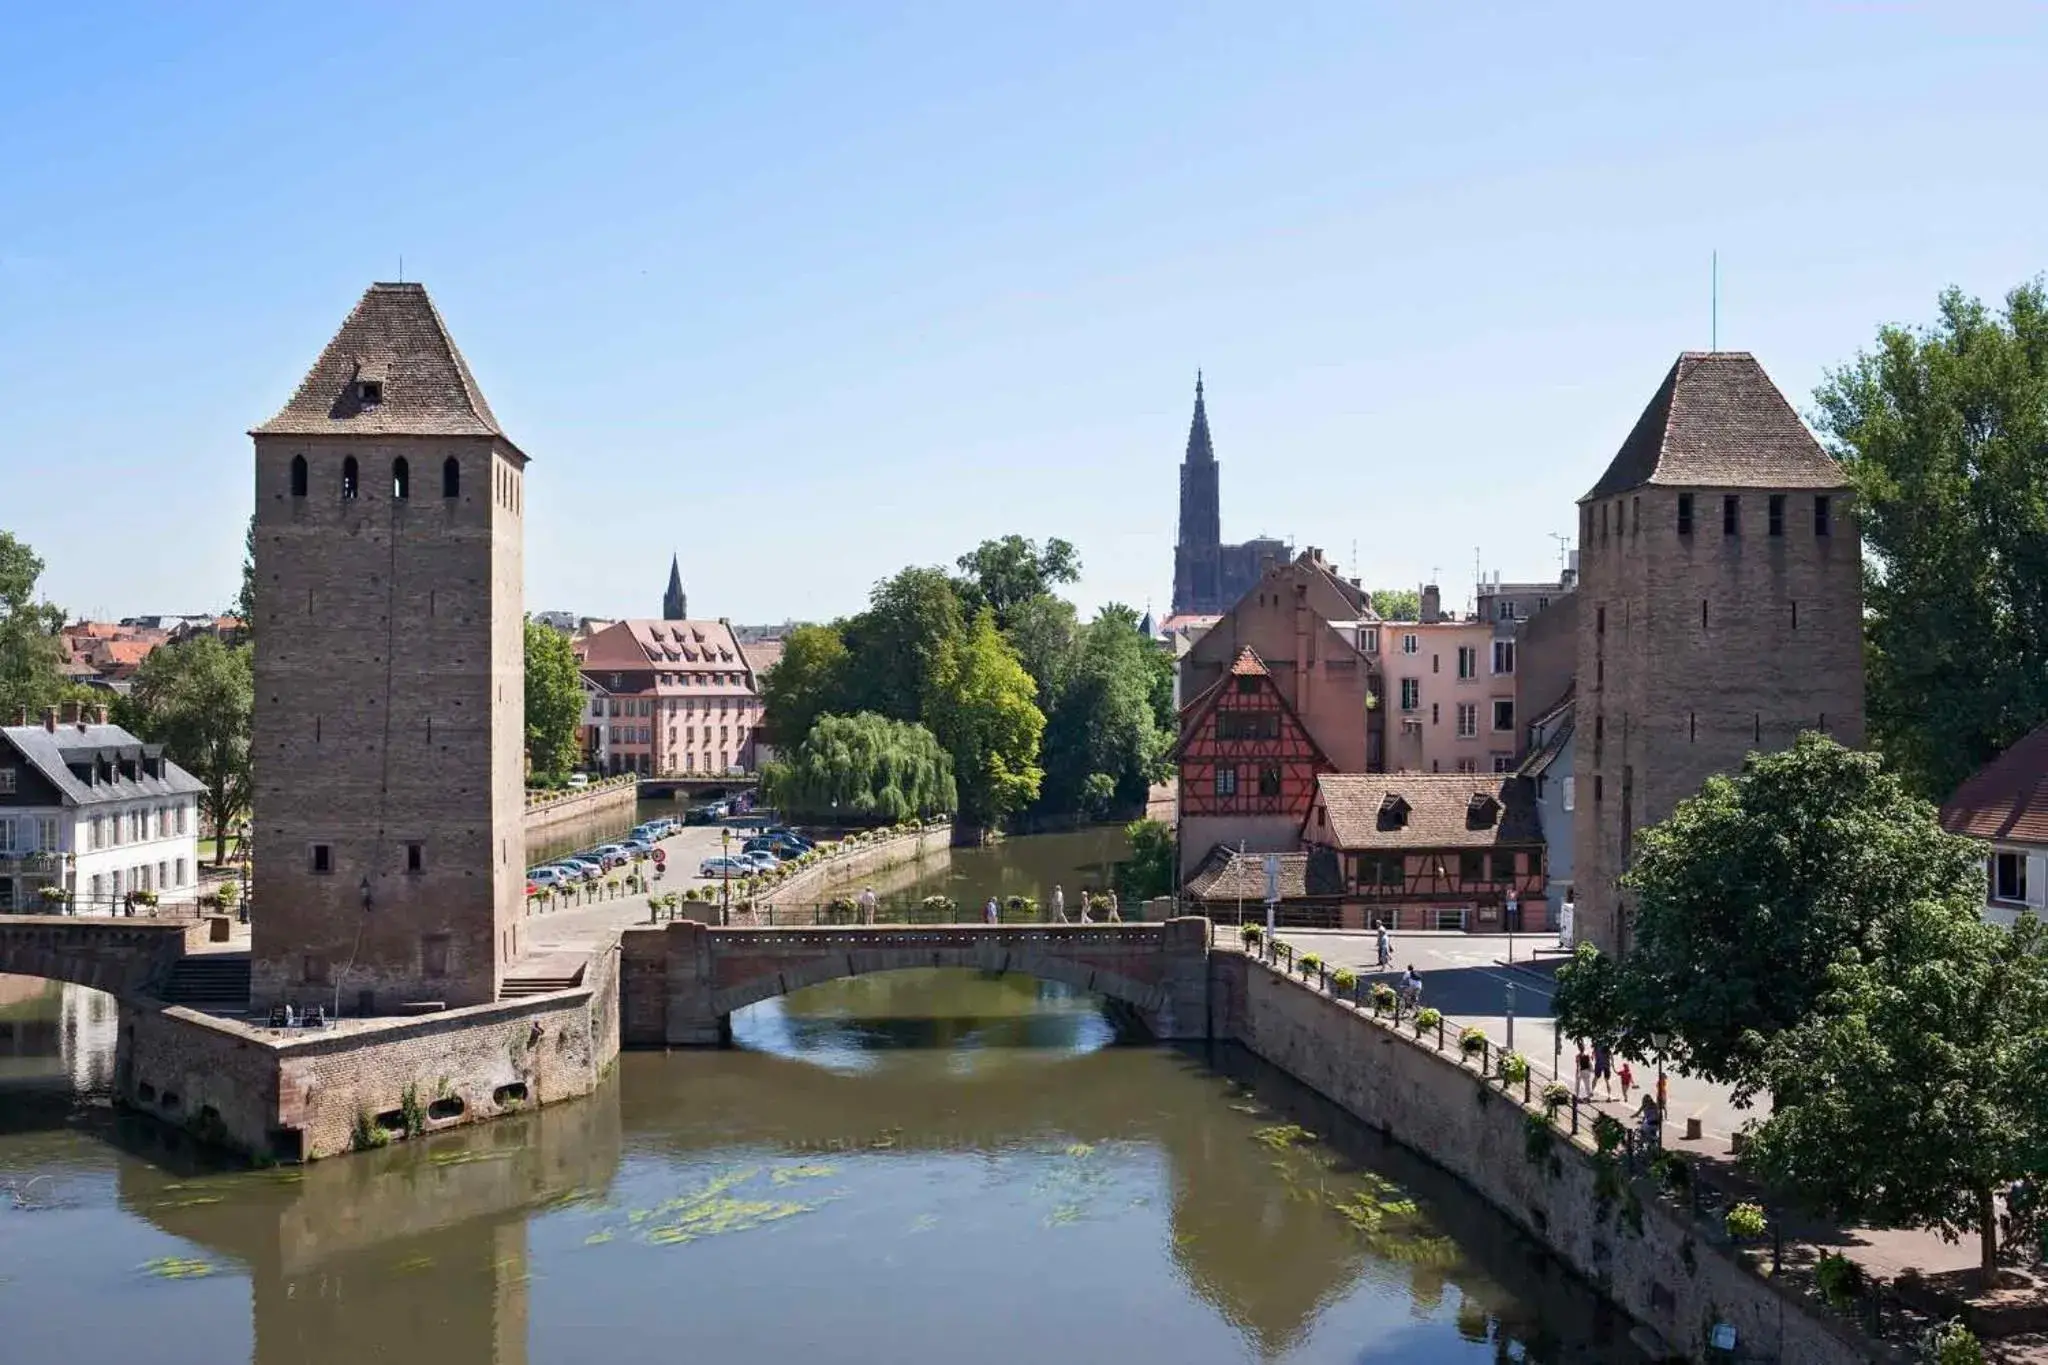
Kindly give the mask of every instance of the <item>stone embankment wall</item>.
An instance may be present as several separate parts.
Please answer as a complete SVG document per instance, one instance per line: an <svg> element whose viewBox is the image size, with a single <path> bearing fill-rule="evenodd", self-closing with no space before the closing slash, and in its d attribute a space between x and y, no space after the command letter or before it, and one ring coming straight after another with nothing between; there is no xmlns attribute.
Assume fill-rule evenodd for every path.
<svg viewBox="0 0 2048 1365"><path fill-rule="evenodd" d="M530 793L523 819L524 834L529 841L564 826L616 811L630 811L636 806L638 798L637 784L629 779L595 785L576 792L563 792L537 801Z"/></svg>
<svg viewBox="0 0 2048 1365"><path fill-rule="evenodd" d="M105 919L79 916L9 916L0 917L0 974L40 977L98 989L121 997L162 985L180 957L206 940L208 925L202 920Z"/></svg>
<svg viewBox="0 0 2048 1365"><path fill-rule="evenodd" d="M1683 1212L1663 1202L1647 1179L1632 1182L1617 1171L1614 1197L1603 1198L1594 1152L1564 1131L1554 1132L1545 1156L1532 1156L1526 1108L1456 1058L1237 952L1211 954L1211 1036L1232 1039L1450 1172L1561 1257L1619 1307L1693 1360L1706 1360L1706 1334L1717 1321L1734 1325L1744 1358L1800 1365L1851 1365L1891 1358L1851 1328L1738 1264L1728 1249L1704 1238Z"/></svg>
<svg viewBox="0 0 2048 1365"><path fill-rule="evenodd" d="M617 945L593 953L581 984L574 989L404 1019L350 1020L333 1029L276 1031L152 1002L123 1002L115 1089L123 1102L224 1145L281 1159L314 1159L349 1150L359 1114L389 1118L401 1110L408 1088L428 1111L430 1132L592 1092L618 1051Z"/></svg>
<svg viewBox="0 0 2048 1365"><path fill-rule="evenodd" d="M950 864L953 826L942 823L871 844L853 848L812 866L756 896L765 922L769 906L783 912L824 904L837 896L857 894L866 880L896 869L905 869L903 883ZM885 888L877 882L878 895Z"/></svg>

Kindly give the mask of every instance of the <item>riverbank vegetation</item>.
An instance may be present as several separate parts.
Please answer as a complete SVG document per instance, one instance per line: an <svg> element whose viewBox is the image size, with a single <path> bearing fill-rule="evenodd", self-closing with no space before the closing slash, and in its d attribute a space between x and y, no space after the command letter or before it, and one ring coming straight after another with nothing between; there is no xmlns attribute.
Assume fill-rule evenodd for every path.
<svg viewBox="0 0 2048 1365"><path fill-rule="evenodd" d="M956 561L957 573L934 567L910 567L874 586L867 611L828 624L799 627L788 636L783 658L763 683L768 738L784 753L798 754L823 718L868 715L924 728L950 758L959 816L967 823L990 828L1020 814L1102 818L1141 806L1149 786L1162 776L1173 725L1171 660L1139 631L1137 613L1119 604L1106 605L1086 624L1055 590L1078 579L1080 565L1070 543L1011 536L985 542ZM797 781L795 775L767 775L768 783Z"/></svg>
<svg viewBox="0 0 2048 1365"><path fill-rule="evenodd" d="M529 767L529 786L551 787L562 785L575 766L579 756L578 733L585 704L577 658L567 634L528 618L524 621L524 744Z"/></svg>
<svg viewBox="0 0 2048 1365"><path fill-rule="evenodd" d="M865 712L852 715L821 715L787 759L770 765L763 777L763 799L790 819L859 823L890 823L951 813L959 806L950 755L925 726Z"/></svg>
<svg viewBox="0 0 2048 1365"><path fill-rule="evenodd" d="M1739 775L1713 777L1662 825L1643 831L1625 885L1637 901L1629 955L1615 960L1584 946L1558 976L1557 1015L1565 1032L1610 1040L1627 1056L1658 1056L1679 1071L1731 1086L1740 1104L1768 1092L1771 1116L1750 1122L1742 1165L1779 1197L1837 1219L1978 1235L1982 1273L1995 1276L2000 1234L1995 1195L2013 1181L2048 1177L2048 1099L2037 1079L2048 1070L2048 948L2031 914L2009 931L1983 921L1982 847L1942 831L1932 809L1877 757L1810 733L1782 753L1750 756Z"/></svg>

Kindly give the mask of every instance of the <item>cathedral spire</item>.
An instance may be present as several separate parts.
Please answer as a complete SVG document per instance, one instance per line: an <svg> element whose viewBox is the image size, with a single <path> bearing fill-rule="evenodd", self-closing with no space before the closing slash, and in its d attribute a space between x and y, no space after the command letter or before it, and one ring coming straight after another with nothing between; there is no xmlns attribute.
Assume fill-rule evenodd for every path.
<svg viewBox="0 0 2048 1365"><path fill-rule="evenodd" d="M671 573L663 601L663 619L676 621L688 619L686 597L683 589L679 566L679 556L672 555Z"/></svg>
<svg viewBox="0 0 2048 1365"><path fill-rule="evenodd" d="M1191 464L1214 463L1214 455L1205 408L1204 387L1201 371L1198 370L1194 409L1186 455L1187 462Z"/></svg>

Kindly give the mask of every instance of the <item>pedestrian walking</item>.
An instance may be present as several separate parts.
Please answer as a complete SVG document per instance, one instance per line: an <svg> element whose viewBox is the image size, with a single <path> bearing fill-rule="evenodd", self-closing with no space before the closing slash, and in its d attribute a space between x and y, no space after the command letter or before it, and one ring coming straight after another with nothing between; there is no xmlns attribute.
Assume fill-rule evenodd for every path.
<svg viewBox="0 0 2048 1365"><path fill-rule="evenodd" d="M1053 889L1051 901L1053 913L1054 923L1068 923L1062 889L1057 883Z"/></svg>
<svg viewBox="0 0 2048 1365"><path fill-rule="evenodd" d="M1390 938L1385 923L1377 925L1376 947L1378 968L1382 971L1386 970L1391 960L1391 947Z"/></svg>
<svg viewBox="0 0 2048 1365"><path fill-rule="evenodd" d="M1628 1060L1624 1058L1620 1062L1617 1073L1621 1091L1621 1099L1624 1104L1628 1103L1635 1078L1631 1065Z"/></svg>
<svg viewBox="0 0 2048 1365"><path fill-rule="evenodd" d="M1660 1146L1663 1116L1663 1107L1646 1094L1643 1098L1639 1113L1639 1133L1644 1146L1654 1149Z"/></svg>
<svg viewBox="0 0 2048 1365"><path fill-rule="evenodd" d="M1080 892L1078 902L1078 919L1081 924L1092 924L1091 911L1092 892L1084 886Z"/></svg>
<svg viewBox="0 0 2048 1365"><path fill-rule="evenodd" d="M1596 1041L1593 1046L1593 1078L1601 1086L1604 1098L1612 1099L1613 1095L1612 1060L1612 1053L1607 1043L1603 1041Z"/></svg>
<svg viewBox="0 0 2048 1365"><path fill-rule="evenodd" d="M878 900L872 886L862 891L859 902L863 925L875 925L878 904Z"/></svg>
<svg viewBox="0 0 2048 1365"><path fill-rule="evenodd" d="M1410 1014L1419 1006L1424 985L1412 964L1408 964L1403 976L1400 989L1402 999Z"/></svg>
<svg viewBox="0 0 2048 1365"><path fill-rule="evenodd" d="M999 922L999 906L996 897L991 895L988 899L984 909L984 915L985 923L992 926Z"/></svg>
<svg viewBox="0 0 2048 1365"><path fill-rule="evenodd" d="M1119 900L1116 894L1112 888L1106 895L1107 909L1106 920L1111 923L1121 923Z"/></svg>
<svg viewBox="0 0 2048 1365"><path fill-rule="evenodd" d="M1584 1041L1580 1040L1576 1046L1574 1094L1580 1100L1589 1101L1593 1098L1592 1093L1593 1061Z"/></svg>

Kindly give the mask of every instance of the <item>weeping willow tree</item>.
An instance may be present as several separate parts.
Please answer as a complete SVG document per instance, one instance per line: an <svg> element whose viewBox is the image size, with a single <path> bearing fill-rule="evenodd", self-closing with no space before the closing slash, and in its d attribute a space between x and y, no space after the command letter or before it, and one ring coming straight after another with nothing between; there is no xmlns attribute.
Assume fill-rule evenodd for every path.
<svg viewBox="0 0 2048 1365"><path fill-rule="evenodd" d="M890 823L956 811L958 803L950 756L925 726L864 712L853 715L821 715L787 760L768 765L762 778L764 796L777 810L790 817L829 820L839 823Z"/></svg>

